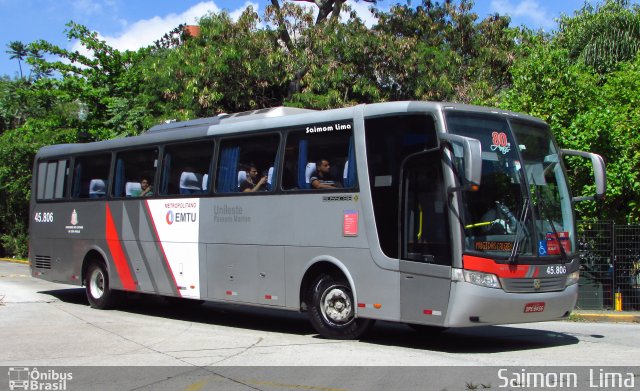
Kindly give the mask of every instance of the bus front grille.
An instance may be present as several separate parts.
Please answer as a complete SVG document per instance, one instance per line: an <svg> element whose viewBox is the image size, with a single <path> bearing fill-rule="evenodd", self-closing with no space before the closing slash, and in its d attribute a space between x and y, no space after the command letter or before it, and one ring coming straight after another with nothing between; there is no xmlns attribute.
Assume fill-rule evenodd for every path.
<svg viewBox="0 0 640 391"><path fill-rule="evenodd" d="M51 257L50 256L36 255L35 258L35 267L39 269L49 269L49 271L52 267Z"/></svg>
<svg viewBox="0 0 640 391"><path fill-rule="evenodd" d="M504 291L511 293L528 293L545 292L560 291L564 290L566 281L566 276L559 276L555 277L549 277L537 279L533 278L518 278L510 279L504 278L500 280Z"/></svg>

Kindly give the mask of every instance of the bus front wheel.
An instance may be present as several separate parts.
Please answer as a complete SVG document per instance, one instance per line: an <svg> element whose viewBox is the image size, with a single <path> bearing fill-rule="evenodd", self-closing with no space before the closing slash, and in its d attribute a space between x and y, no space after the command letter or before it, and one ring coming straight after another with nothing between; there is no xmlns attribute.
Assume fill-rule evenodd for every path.
<svg viewBox="0 0 640 391"><path fill-rule="evenodd" d="M96 262L91 263L87 270L85 279L86 289L86 294L91 307L98 309L107 309L113 306L115 299L115 292L110 289L109 278L106 268L102 262Z"/></svg>
<svg viewBox="0 0 640 391"><path fill-rule="evenodd" d="M373 326L374 320L355 317L355 304L353 299L353 295L348 283L344 280L339 278L337 279L327 274L323 274L317 278L311 286L308 297L309 301L309 315L311 323L314 328L321 336L331 339L356 339L360 337L364 334Z"/></svg>

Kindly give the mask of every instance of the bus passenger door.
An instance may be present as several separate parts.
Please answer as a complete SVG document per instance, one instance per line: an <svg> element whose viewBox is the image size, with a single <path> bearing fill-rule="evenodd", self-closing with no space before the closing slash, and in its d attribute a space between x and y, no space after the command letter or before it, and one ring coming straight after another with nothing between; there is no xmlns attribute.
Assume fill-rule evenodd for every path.
<svg viewBox="0 0 640 391"><path fill-rule="evenodd" d="M403 164L401 190L400 232L401 316L404 321L428 324L443 324L447 309L450 290L451 258L451 246L447 214L446 193L443 181L441 154L439 149L410 156Z"/></svg>

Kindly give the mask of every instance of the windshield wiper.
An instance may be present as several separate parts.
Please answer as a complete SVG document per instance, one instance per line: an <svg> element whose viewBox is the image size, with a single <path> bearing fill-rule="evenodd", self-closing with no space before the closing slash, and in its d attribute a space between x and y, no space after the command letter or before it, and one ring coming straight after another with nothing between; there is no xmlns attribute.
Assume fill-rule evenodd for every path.
<svg viewBox="0 0 640 391"><path fill-rule="evenodd" d="M568 258L560 239L559 235L552 220L549 216L548 210L544 201L542 197L538 186L533 177L531 179L535 189L537 201L536 205L544 214L544 218L549 224L551 228L552 232L560 251L561 257L564 263L566 263Z"/></svg>
<svg viewBox="0 0 640 391"><path fill-rule="evenodd" d="M519 249L523 239L527 238L529 235L528 229L526 227L525 222L528 215L530 199L525 197L523 201L523 206L518 218L515 217L508 207L499 201L495 201L497 207L500 212L503 213L516 228L514 244L508 260L511 264L516 261L519 254Z"/></svg>
<svg viewBox="0 0 640 391"><path fill-rule="evenodd" d="M554 237L559 249L563 262L566 263L568 258L563 246L562 245L561 240L553 222L548 216L548 212L543 201L538 203L543 205L538 205L540 209L544 212L546 221L548 222L551 228Z"/></svg>

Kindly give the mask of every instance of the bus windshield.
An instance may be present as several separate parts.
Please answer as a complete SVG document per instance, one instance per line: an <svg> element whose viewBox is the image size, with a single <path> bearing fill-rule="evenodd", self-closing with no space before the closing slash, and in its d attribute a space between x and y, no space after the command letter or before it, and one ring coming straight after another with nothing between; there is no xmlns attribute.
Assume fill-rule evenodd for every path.
<svg viewBox="0 0 640 391"><path fill-rule="evenodd" d="M487 254L494 258L506 258L513 260L520 256L564 258L575 249L573 220L570 196L559 157L548 127L540 123L505 118L497 115L469 113L447 113L447 127L451 133L479 139L482 145L482 176L480 189L476 191L463 191L461 197L462 203L461 216L465 237L464 243L465 251ZM464 164L456 158L456 165Z"/></svg>

